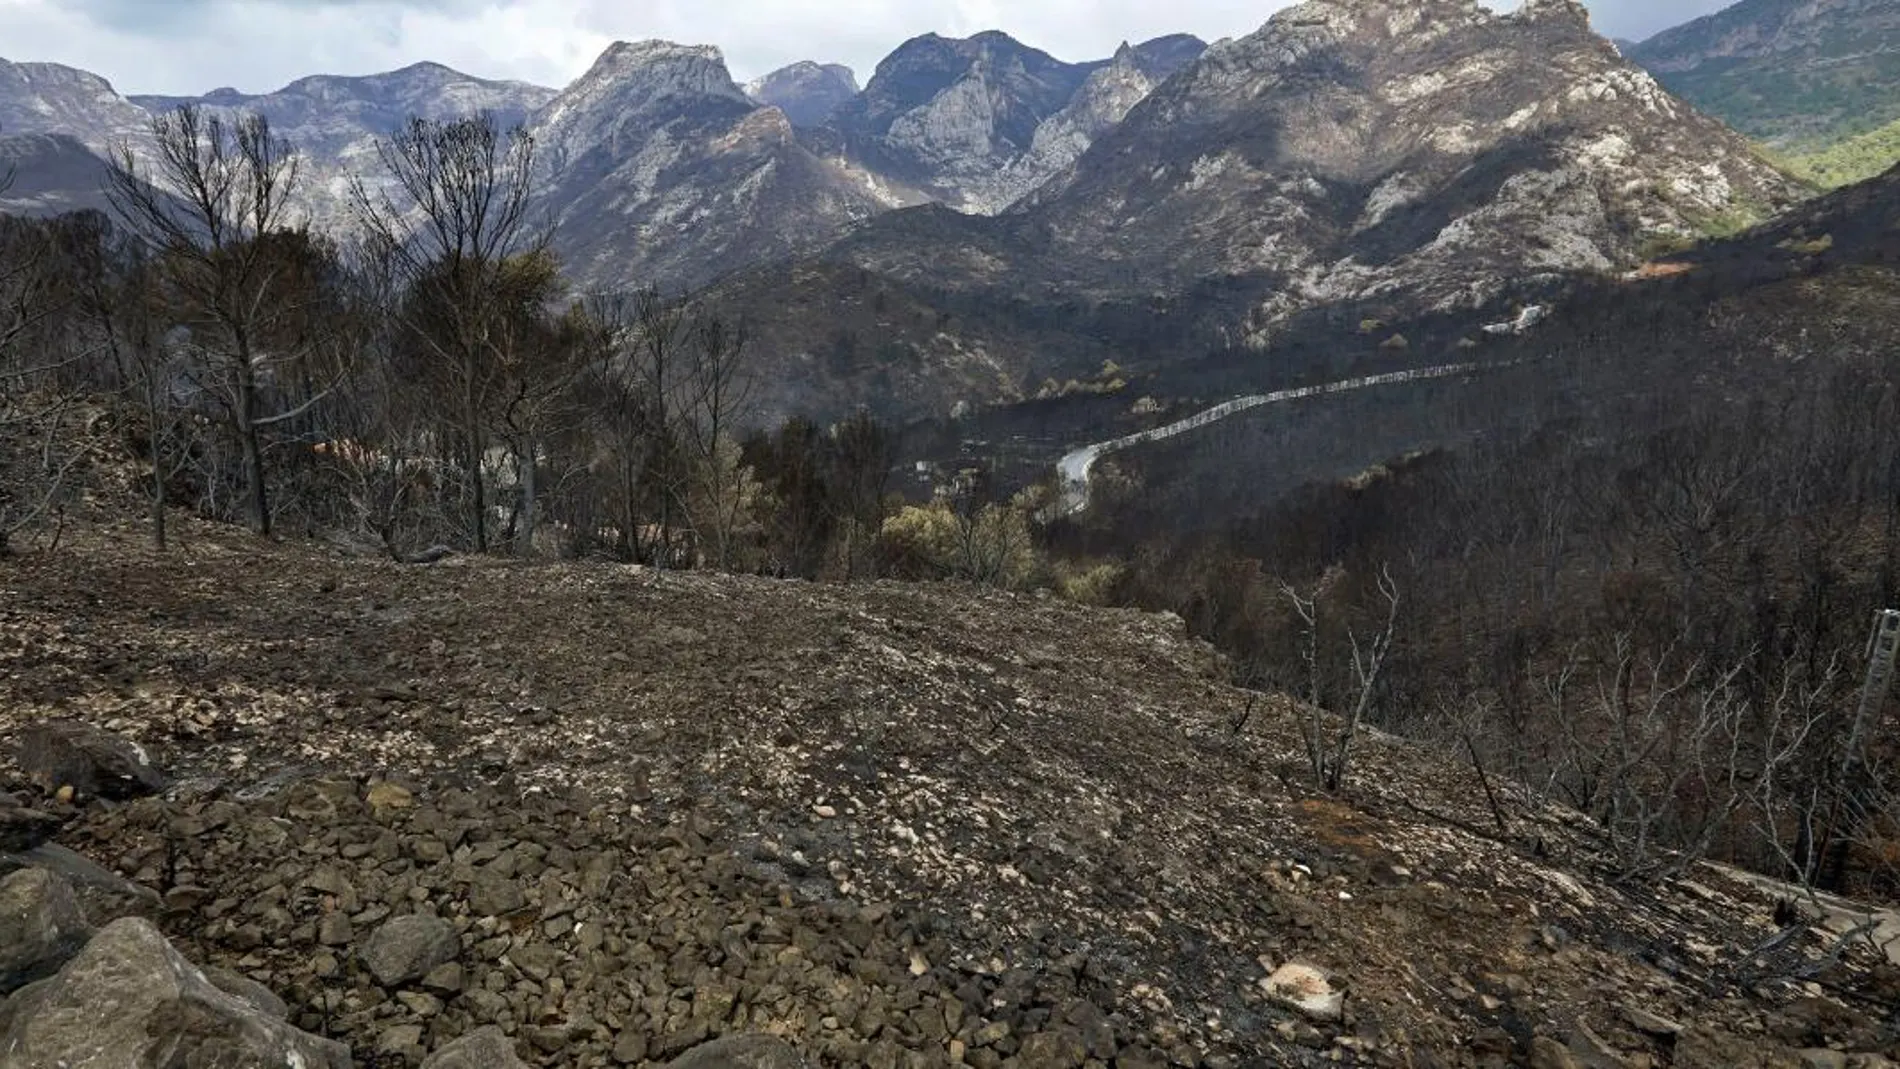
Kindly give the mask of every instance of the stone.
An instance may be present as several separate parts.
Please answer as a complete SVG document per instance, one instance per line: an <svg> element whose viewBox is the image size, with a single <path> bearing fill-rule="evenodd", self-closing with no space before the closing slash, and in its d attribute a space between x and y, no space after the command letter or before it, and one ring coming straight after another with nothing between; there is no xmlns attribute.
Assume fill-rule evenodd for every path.
<svg viewBox="0 0 1900 1069"><path fill-rule="evenodd" d="M1673 1037L1683 1032L1683 1026L1679 1023L1636 1006L1625 1006L1622 1011L1626 1020L1637 1031L1656 1037Z"/></svg>
<svg viewBox="0 0 1900 1069"><path fill-rule="evenodd" d="M648 1047L645 1035L637 1030L627 1029L617 1037L612 1049L612 1056L617 1062L627 1065L638 1065L646 1060Z"/></svg>
<svg viewBox="0 0 1900 1069"><path fill-rule="evenodd" d="M365 794L365 801L375 816L381 818L395 812L414 808L416 803L413 793L401 786L387 782L380 782L371 786Z"/></svg>
<svg viewBox="0 0 1900 1069"><path fill-rule="evenodd" d="M1583 1069L1582 1065L1563 1044L1548 1036L1536 1036L1533 1041L1530 1063L1530 1069Z"/></svg>
<svg viewBox="0 0 1900 1069"><path fill-rule="evenodd" d="M462 966L456 962L449 962L429 971L424 977L422 983L427 990L443 995L452 996L461 992L465 983L465 974Z"/></svg>
<svg viewBox="0 0 1900 1069"><path fill-rule="evenodd" d="M519 1059L512 1043L501 1029L492 1025L483 1027L440 1048L422 1062L422 1069L525 1069L524 1063Z"/></svg>
<svg viewBox="0 0 1900 1069"><path fill-rule="evenodd" d="M1343 1015L1344 994L1334 990L1325 973L1313 966L1297 963L1289 963L1281 966L1260 983L1268 997L1315 1020L1338 1021Z"/></svg>
<svg viewBox="0 0 1900 1069"><path fill-rule="evenodd" d="M60 817L20 805L9 796L0 796L0 852L12 853L31 849L43 843L59 830L63 823Z"/></svg>
<svg viewBox="0 0 1900 1069"><path fill-rule="evenodd" d="M386 1028L377 1036L376 1049L378 1054L407 1061L413 1063L420 1060L424 1027L412 1024L401 1024Z"/></svg>
<svg viewBox="0 0 1900 1069"><path fill-rule="evenodd" d="M348 914L339 911L325 914L318 923L317 932L318 942L326 946L346 946L354 942L355 934L353 921Z"/></svg>
<svg viewBox="0 0 1900 1069"><path fill-rule="evenodd" d="M119 735L75 720L52 720L30 724L19 732L17 748L18 765L29 780L50 794L69 786L77 796L125 800L157 793L169 787L169 780L158 771L144 747Z"/></svg>
<svg viewBox="0 0 1900 1069"><path fill-rule="evenodd" d="M347 1046L305 1033L220 989L174 949L148 920L128 917L106 926L55 976L15 995L0 1014L0 1046L10 1067L62 1066L66 1069L123 1069L127 1067L240 1065L256 1069L350 1069L352 1063Z"/></svg>
<svg viewBox="0 0 1900 1069"><path fill-rule="evenodd" d="M214 966L207 966L202 970L208 980L221 991L247 1002L259 1012L278 1020L287 1020L289 1015L288 1005L266 986L241 974Z"/></svg>
<svg viewBox="0 0 1900 1069"><path fill-rule="evenodd" d="M31 982L51 976L82 949L93 931L85 920L71 886L62 877L43 869L31 868L15 871L0 880L0 995L8 994Z"/></svg>
<svg viewBox="0 0 1900 1069"><path fill-rule="evenodd" d="M301 881L300 887L318 892L335 900L334 905L337 910L351 914L358 912L361 908L360 898L352 882L334 868L324 867L314 870Z"/></svg>
<svg viewBox="0 0 1900 1069"><path fill-rule="evenodd" d="M454 960L460 952L460 939L453 926L445 920L429 915L413 914L391 919L376 930L362 946L358 955L379 984L387 989L424 977L433 970Z"/></svg>
<svg viewBox="0 0 1900 1069"><path fill-rule="evenodd" d="M697 1046L670 1062L666 1069L809 1069L808 1064L796 1049L775 1037L753 1034L727 1037Z"/></svg>
<svg viewBox="0 0 1900 1069"><path fill-rule="evenodd" d="M0 875L30 868L40 868L58 874L69 884L88 923L98 928L126 916L156 917L161 911L161 899L156 891L130 881L67 848L50 842L27 851L0 856Z"/></svg>
<svg viewBox="0 0 1900 1069"><path fill-rule="evenodd" d="M470 886L468 901L470 912L477 917L501 916L524 908L526 901L524 893L518 882L490 864L476 870Z"/></svg>
<svg viewBox="0 0 1900 1069"><path fill-rule="evenodd" d="M1800 1056L1803 1069L1847 1069L1847 1056L1842 1052L1824 1048L1802 1049Z"/></svg>
<svg viewBox="0 0 1900 1069"><path fill-rule="evenodd" d="M1081 1069L1089 1057L1089 1050L1080 1033L1072 1028L1057 1028L1032 1034L1023 1040L1018 1056L1023 1069Z"/></svg>

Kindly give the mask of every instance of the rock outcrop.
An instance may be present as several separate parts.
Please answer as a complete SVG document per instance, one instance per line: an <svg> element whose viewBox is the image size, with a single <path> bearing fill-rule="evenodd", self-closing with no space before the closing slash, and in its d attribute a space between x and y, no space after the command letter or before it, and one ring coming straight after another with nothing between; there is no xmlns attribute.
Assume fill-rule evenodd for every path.
<svg viewBox="0 0 1900 1069"><path fill-rule="evenodd" d="M836 161L822 158L799 143L783 111L756 106L732 80L717 49L650 41L615 44L586 73L537 114L530 125L541 164L539 204L560 219L556 241L569 271L582 285L617 289L651 282L672 288L696 285L738 267L813 249L845 232L852 224L907 201L907 197Z"/></svg>
<svg viewBox="0 0 1900 1069"><path fill-rule="evenodd" d="M1013 205L1071 166L1095 140L1114 127L1161 82L1201 54L1205 46L1194 37L1160 39L1137 48L1124 44L1109 62L1093 71L1068 104L1038 126L1027 152L1004 167L997 180L994 201Z"/></svg>
<svg viewBox="0 0 1900 1069"><path fill-rule="evenodd" d="M908 41L884 60L862 93L834 111L827 124L840 135L845 153L868 169L917 186L956 210L992 215L1009 207L1062 167L1169 73L1190 61L1204 45L1196 38L1181 34L1122 49L1110 62L1067 64L996 31L964 39L952 39L930 34Z"/></svg>

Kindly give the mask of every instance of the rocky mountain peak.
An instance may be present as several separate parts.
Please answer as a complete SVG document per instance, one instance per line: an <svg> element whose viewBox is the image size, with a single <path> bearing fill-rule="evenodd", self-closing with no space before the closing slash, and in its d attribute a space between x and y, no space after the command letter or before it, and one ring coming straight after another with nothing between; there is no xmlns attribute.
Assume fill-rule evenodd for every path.
<svg viewBox="0 0 1900 1069"><path fill-rule="evenodd" d="M618 42L607 49L587 71L536 114L532 123L542 164L557 172L587 153L605 145L613 153L621 143L646 139L654 129L688 113L710 112L729 117L741 116L757 107L732 80L720 51L712 46L687 46L659 40Z"/></svg>
<svg viewBox="0 0 1900 1069"><path fill-rule="evenodd" d="M661 40L614 43L596 61L594 65L562 95L586 91L595 87L607 87L629 105L650 105L673 97L716 97L746 103L745 93L732 79L719 47L706 45L683 45Z"/></svg>
<svg viewBox="0 0 1900 1069"><path fill-rule="evenodd" d="M1130 49L1131 59L1152 79L1159 82L1202 55L1209 45L1201 39L1189 34L1175 34L1152 39Z"/></svg>
<svg viewBox="0 0 1900 1069"><path fill-rule="evenodd" d="M930 33L907 41L881 63L863 93L839 107L828 123L843 137L848 154L895 181L920 185L959 210L987 213L999 211L1024 191L1015 180L1004 180L1001 174L1030 150L1039 126L1072 102L1094 67L1065 63L995 30L959 40Z"/></svg>
<svg viewBox="0 0 1900 1069"><path fill-rule="evenodd" d="M861 91L852 68L842 65L801 61L765 75L747 84L744 92L754 102L779 108L794 125L815 126L821 123L840 105L858 95Z"/></svg>

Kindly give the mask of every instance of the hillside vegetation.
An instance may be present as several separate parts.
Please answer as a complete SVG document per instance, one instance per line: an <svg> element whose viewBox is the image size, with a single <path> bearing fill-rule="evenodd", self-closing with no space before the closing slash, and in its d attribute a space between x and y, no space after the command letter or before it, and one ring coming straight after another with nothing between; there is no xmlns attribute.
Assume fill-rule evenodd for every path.
<svg viewBox="0 0 1900 1069"><path fill-rule="evenodd" d="M1792 172L1823 188L1835 189L1873 178L1900 162L1900 120L1872 131L1852 137L1815 152L1788 157L1786 161Z"/></svg>

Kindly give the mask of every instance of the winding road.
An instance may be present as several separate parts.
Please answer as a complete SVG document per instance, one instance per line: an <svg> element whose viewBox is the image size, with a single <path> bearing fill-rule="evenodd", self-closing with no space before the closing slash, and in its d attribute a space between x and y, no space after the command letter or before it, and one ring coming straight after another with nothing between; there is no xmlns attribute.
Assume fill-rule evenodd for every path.
<svg viewBox="0 0 1900 1069"><path fill-rule="evenodd" d="M1062 487L1062 515L1073 515L1087 508L1090 474L1094 463L1103 455L1133 446L1166 439L1209 424L1243 411L1264 405L1319 395L1352 391L1381 385L1452 376L1490 366L1476 363L1460 363L1359 377L1340 381L1235 398L1173 423L1078 449L1064 456L1057 465Z"/></svg>

